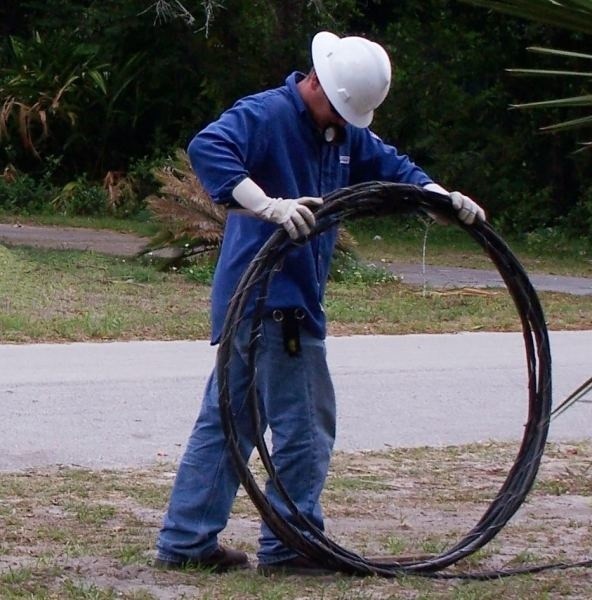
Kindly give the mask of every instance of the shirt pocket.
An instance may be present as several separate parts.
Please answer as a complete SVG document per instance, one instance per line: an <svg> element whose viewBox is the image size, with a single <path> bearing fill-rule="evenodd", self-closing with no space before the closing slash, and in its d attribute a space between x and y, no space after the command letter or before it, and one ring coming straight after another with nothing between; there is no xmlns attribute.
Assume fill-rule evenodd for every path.
<svg viewBox="0 0 592 600"><path fill-rule="evenodd" d="M337 177L337 187L346 187L350 185L350 157L349 153L345 152L339 152L339 157Z"/></svg>

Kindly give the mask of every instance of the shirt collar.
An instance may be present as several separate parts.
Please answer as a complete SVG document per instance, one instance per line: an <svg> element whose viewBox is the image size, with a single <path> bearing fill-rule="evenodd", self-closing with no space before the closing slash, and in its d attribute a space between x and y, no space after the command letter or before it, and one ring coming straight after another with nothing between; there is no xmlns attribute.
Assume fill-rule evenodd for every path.
<svg viewBox="0 0 592 600"><path fill-rule="evenodd" d="M305 74L301 72L295 71L286 78L285 83L291 93L292 99L297 109L300 114L308 114L308 110L302 98L298 89L297 84L305 78Z"/></svg>

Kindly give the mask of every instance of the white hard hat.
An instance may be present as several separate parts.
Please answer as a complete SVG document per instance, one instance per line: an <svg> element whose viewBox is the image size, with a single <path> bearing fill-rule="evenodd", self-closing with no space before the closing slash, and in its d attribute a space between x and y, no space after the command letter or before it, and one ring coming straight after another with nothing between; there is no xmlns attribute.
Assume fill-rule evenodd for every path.
<svg viewBox="0 0 592 600"><path fill-rule="evenodd" d="M364 38L353 36L340 38L334 34L324 31L316 34L312 42L312 60L319 81L330 102L342 117L349 123L360 128L367 127L373 119L374 111L385 99L389 91L391 78L391 65L386 51L378 44Z"/></svg>

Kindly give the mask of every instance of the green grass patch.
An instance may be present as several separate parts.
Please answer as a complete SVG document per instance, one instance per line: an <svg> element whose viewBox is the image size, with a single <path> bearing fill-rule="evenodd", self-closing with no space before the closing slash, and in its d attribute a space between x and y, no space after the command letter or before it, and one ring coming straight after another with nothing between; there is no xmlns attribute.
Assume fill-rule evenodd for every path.
<svg viewBox="0 0 592 600"><path fill-rule="evenodd" d="M0 268L4 274L0 281L0 339L5 342L110 340L119 339L206 339L209 334L209 287L192 283L176 272L164 273L140 261L77 251L51 251L17 247L10 249L0 246Z"/></svg>
<svg viewBox="0 0 592 600"><path fill-rule="evenodd" d="M209 302L212 263L204 259L177 270L159 271L157 265L142 259L107 256L92 252L0 247L0 342L54 342L63 341L207 339L210 333ZM336 261L326 297L329 331L333 335L372 334L441 333L465 331L519 331L521 326L513 302L505 289L467 289L427 290L401 283L383 268L385 263L397 260L419 262L422 255L423 231L417 221L408 226L385 219L353 223L360 244L358 253L378 266L360 264L342 256ZM441 264L492 268L489 260L467 235L456 227L429 226L428 261ZM592 304L589 297L543 292L540 296L549 329L572 330L592 328ZM527 255L527 260L552 272L567 271L572 274L592 274L587 265L592 264L588 255L579 256L574 248L538 256Z"/></svg>
<svg viewBox="0 0 592 600"><path fill-rule="evenodd" d="M3 276L0 280L0 341L5 342L70 341L152 339L207 339L210 331L209 312L210 285L199 283L183 271L163 272L140 260L114 257L81 251L44 250L21 247L7 248L0 246L0 266ZM326 300L330 334L392 334L422 332L493 331L518 331L520 324L513 303L505 290L476 291L472 290L424 291L387 278L383 279L363 270L359 274L329 283ZM592 305L588 297L542 292L541 297L550 329L588 329L592 327Z"/></svg>
<svg viewBox="0 0 592 600"><path fill-rule="evenodd" d="M428 221L413 219L402 220L397 218L367 218L347 224L358 243L358 250L361 256L376 263L396 261L421 264L424 254L427 264L474 268L495 269L489 258L476 242L464 231L456 226L440 226ZM526 234L520 238L513 237L503 238L527 271L553 274L592 277L592 241L584 237L575 237L555 229L548 229Z"/></svg>
<svg viewBox="0 0 592 600"><path fill-rule="evenodd" d="M449 333L463 331L520 331L520 322L513 302L506 290L473 290L465 289L424 292L420 289L397 282L389 282L378 285L353 285L333 283L328 288L326 303L330 332L336 334L393 334L424 333ZM542 292L540 296L549 329L571 330L592 328L592 304L589 297L546 292Z"/></svg>

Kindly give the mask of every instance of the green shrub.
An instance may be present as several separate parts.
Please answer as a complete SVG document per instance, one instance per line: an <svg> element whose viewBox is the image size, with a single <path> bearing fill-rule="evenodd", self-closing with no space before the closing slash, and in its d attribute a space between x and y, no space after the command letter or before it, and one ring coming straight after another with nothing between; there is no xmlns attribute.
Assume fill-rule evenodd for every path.
<svg viewBox="0 0 592 600"><path fill-rule="evenodd" d="M592 240L591 231L592 233L592 186L589 186L581 195L575 206L564 219L562 223L566 229L580 235L586 236L588 240Z"/></svg>
<svg viewBox="0 0 592 600"><path fill-rule="evenodd" d="M127 175L131 181L137 198L142 200L158 191L160 185L154 174L157 170L162 169L165 165L169 165L174 161L167 152L157 150L155 154L150 156L144 156L137 158L131 160L127 173ZM176 150L172 150L172 154Z"/></svg>
<svg viewBox="0 0 592 600"><path fill-rule="evenodd" d="M38 180L27 174L16 174L12 177L0 177L0 209L13 213L28 214L41 212L46 209L55 193L55 190L46 179Z"/></svg>
<svg viewBox="0 0 592 600"><path fill-rule="evenodd" d="M108 198L106 190L102 187L91 183L84 176L65 185L57 196L53 199L51 204L56 211L69 216L88 216L104 214L107 209L107 200Z"/></svg>
<svg viewBox="0 0 592 600"><path fill-rule="evenodd" d="M13 145L12 155L20 168L25 165L33 158L40 160L45 156L58 152L71 155L75 162L80 164L80 159L87 155L92 137L80 129L79 123L90 116L97 121L96 102L104 97L106 93L104 75L108 65L99 57L99 47L81 42L76 35L67 35L63 32L49 31L42 33L35 31L32 35L25 37L10 36L5 64L0 72L0 141Z"/></svg>
<svg viewBox="0 0 592 600"><path fill-rule="evenodd" d="M209 285L212 283L215 266L215 261L202 257L201 259L196 261L189 265L181 268L180 272L191 282L203 285Z"/></svg>
<svg viewBox="0 0 592 600"><path fill-rule="evenodd" d="M554 227L543 227L529 232L524 236L527 248L532 253L538 256L552 256L556 257L563 256L576 256L582 259L592 256L592 242L587 235L579 236L573 236L573 227L567 227L564 223Z"/></svg>
<svg viewBox="0 0 592 600"><path fill-rule="evenodd" d="M382 267L371 264L367 264L361 261L353 254L344 252L335 253L332 264L330 276L331 280L340 283L367 285L377 285L398 280L394 274Z"/></svg>

